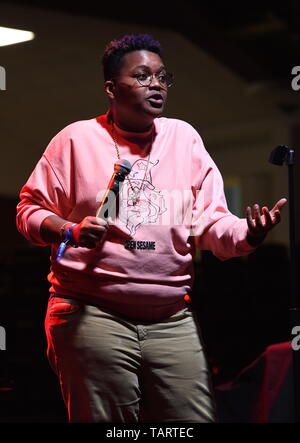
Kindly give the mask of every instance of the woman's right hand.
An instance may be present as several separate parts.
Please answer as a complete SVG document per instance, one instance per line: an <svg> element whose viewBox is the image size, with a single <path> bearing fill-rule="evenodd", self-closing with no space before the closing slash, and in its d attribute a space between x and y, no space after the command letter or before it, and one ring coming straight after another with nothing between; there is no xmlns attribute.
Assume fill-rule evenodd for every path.
<svg viewBox="0 0 300 443"><path fill-rule="evenodd" d="M108 223L102 219L94 216L87 216L78 224L73 228L71 240L74 245L91 249L96 248L99 242L107 231L108 227Z"/></svg>

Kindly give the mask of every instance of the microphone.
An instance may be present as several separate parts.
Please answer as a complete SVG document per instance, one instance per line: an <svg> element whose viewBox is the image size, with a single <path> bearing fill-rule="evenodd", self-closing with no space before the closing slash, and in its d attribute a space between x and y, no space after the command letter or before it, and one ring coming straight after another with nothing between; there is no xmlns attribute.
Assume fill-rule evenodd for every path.
<svg viewBox="0 0 300 443"><path fill-rule="evenodd" d="M119 159L114 165L114 171L112 176L108 184L107 189L96 213L96 217L106 219L114 213L116 201L120 190L120 183L124 181L126 176L130 173L132 167L129 161L125 159Z"/></svg>

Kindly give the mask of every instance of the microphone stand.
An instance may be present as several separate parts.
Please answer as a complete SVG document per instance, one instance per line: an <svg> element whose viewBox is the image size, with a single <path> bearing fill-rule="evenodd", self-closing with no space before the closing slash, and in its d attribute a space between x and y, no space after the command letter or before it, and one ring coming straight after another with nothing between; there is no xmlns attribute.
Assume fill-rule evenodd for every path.
<svg viewBox="0 0 300 443"><path fill-rule="evenodd" d="M295 326L300 326L300 318L299 301L297 291L296 262L295 220L295 206L294 183L294 167L295 153L293 149L280 145L273 150L270 155L269 162L273 164L281 166L285 163L288 167L288 190L289 212L289 238L290 260L290 299L289 316L291 332ZM296 423L300 423L300 409L299 405L300 399L300 350L292 349L293 368L294 402L294 415ZM291 335L291 341L293 338L292 333Z"/></svg>

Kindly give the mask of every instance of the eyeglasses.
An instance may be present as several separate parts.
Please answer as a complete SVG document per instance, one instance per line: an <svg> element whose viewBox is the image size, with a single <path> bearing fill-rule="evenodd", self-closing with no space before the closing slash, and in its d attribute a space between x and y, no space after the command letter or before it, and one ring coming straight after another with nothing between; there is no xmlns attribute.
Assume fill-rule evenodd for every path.
<svg viewBox="0 0 300 443"><path fill-rule="evenodd" d="M156 74L152 73L151 74L147 73L140 73L133 76L138 82L141 86L145 86L146 87L150 86L152 82L154 77L157 79L162 87L171 87L174 81L174 75L171 73L160 73Z"/></svg>
<svg viewBox="0 0 300 443"><path fill-rule="evenodd" d="M152 73L139 73L132 76L131 77L135 78L141 86L146 87L150 86L152 82L154 77L159 81L160 85L164 88L172 86L172 85L174 81L174 75L171 73L160 73L156 74ZM119 78L117 77L113 77L112 80L116 78Z"/></svg>

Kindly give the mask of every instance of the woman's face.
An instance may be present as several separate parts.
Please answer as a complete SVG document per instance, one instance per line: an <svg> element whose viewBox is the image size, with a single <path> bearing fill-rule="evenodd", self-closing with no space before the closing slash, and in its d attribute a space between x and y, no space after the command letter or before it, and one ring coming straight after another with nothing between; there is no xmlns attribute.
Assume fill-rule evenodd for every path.
<svg viewBox="0 0 300 443"><path fill-rule="evenodd" d="M122 60L122 64L117 77L106 83L106 91L108 92L107 85L109 84L109 95L112 100L112 105L115 121L128 130L135 130L134 127L138 130L144 126L144 128L151 125L154 118L159 117L162 113L164 109L167 97L167 86L163 84L164 75L166 71L162 60L158 54L144 50L140 50L127 53Z"/></svg>

